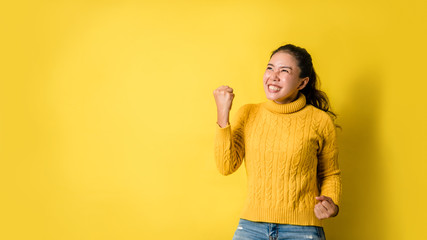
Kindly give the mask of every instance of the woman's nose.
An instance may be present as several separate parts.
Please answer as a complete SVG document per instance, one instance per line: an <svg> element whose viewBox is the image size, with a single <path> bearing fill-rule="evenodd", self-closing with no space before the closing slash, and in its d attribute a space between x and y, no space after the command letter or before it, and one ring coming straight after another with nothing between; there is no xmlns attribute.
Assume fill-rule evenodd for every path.
<svg viewBox="0 0 427 240"><path fill-rule="evenodd" d="M278 72L273 72L270 77L272 80L276 81L280 80L278 76Z"/></svg>

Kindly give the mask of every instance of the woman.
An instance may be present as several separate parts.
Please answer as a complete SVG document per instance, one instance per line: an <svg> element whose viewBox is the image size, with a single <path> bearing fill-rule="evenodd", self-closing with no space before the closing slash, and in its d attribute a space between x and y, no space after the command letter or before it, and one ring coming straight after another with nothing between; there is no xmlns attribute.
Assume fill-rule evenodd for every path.
<svg viewBox="0 0 427 240"><path fill-rule="evenodd" d="M244 160L247 174L247 197L233 239L325 239L321 220L338 215L341 198L341 173L338 163L338 150L336 140L336 127L334 123L335 114L329 110L329 102L325 93L317 89L317 79L310 54L303 48L288 44L273 51L263 77L263 84L267 101L256 104L245 104L238 110L234 119L229 123L229 114L234 96L233 89L228 86L221 86L213 91L217 107L217 123L214 148L216 165L221 174L228 175L236 171Z"/></svg>

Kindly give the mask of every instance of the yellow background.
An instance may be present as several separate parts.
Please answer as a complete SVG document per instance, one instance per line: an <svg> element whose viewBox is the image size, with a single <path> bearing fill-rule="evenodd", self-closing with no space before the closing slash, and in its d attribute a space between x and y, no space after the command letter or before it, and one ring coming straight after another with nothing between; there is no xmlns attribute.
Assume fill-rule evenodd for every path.
<svg viewBox="0 0 427 240"><path fill-rule="evenodd" d="M426 30L427 22L425 1L182 1L12 1L0 5L1 44L0 49L0 156L1 162L0 239L232 239L246 192L246 179L244 165L234 174L226 177L219 174L214 164L213 145L216 117L216 108L212 92L220 85L230 85L236 94L231 115L243 104L265 101L262 85L262 75L272 50L285 43L292 43L306 48L312 56L324 90L328 93L334 111L339 114L338 123L344 128L339 133L340 161L343 177L343 203L337 218L325 220L326 239L412 239L423 237L426 220L426 116Z"/></svg>

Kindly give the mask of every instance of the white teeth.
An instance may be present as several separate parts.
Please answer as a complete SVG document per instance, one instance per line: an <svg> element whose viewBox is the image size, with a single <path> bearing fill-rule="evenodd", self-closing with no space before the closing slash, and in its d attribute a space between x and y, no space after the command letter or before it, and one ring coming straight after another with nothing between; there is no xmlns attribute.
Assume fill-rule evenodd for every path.
<svg viewBox="0 0 427 240"><path fill-rule="evenodd" d="M272 85L271 86L270 84L269 89L277 91L281 89Z"/></svg>

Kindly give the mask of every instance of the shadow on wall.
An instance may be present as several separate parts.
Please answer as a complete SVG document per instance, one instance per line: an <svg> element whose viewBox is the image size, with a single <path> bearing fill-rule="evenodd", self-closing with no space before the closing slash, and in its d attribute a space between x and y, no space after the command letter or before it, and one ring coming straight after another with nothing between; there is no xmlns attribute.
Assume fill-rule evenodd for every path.
<svg viewBox="0 0 427 240"><path fill-rule="evenodd" d="M335 218L328 219L324 222L326 237L329 240L339 239L354 240L384 239L384 235L386 219L384 205L386 198L384 191L384 174L381 164L385 162L381 154L381 145L379 141L379 114L382 104L380 78L375 70L370 70L368 74L356 78L352 87L349 91L341 112L338 112L338 124L342 126L342 130L338 129L339 163L342 171L343 197L339 215Z"/></svg>

